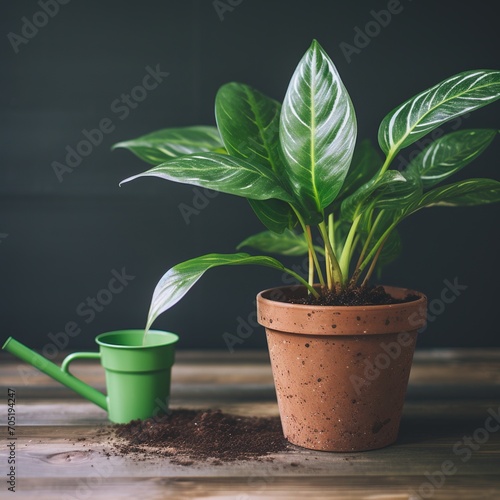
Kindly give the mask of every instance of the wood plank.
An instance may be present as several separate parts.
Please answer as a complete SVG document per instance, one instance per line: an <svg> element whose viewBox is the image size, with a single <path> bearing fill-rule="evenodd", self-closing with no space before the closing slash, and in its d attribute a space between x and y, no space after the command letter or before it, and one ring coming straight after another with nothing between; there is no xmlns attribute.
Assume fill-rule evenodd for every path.
<svg viewBox="0 0 500 500"><path fill-rule="evenodd" d="M426 479L419 476L408 475L399 477L339 476L332 477L311 475L306 478L299 476L278 477L272 474L258 476L211 478L203 477L175 478L151 477L137 478L108 478L105 471L96 471L85 480L72 477L61 477L55 482L48 478L24 479L14 498L31 499L36 494L37 500L53 500L58 497L64 500L71 500L85 498L99 499L136 500L140 498L162 500L183 500L190 499L219 500L277 500L281 499L288 500L309 498L317 500L422 500L414 492L418 493L419 488L424 488L423 492L431 491ZM497 500L500 496L500 485L498 477L483 474L475 477L457 475L447 478L443 486L432 491L433 500Z"/></svg>
<svg viewBox="0 0 500 500"><path fill-rule="evenodd" d="M287 451L280 454L272 455L272 464L265 461L231 462L216 466L208 462L186 467L172 464L169 459L156 456L113 456L113 444L117 442L110 433L100 433L106 429L105 421L91 425L79 425L75 422L70 426L18 426L17 431L17 458L20 473L25 477L59 477L64 466L65 473L80 476L85 474L90 463L98 468L103 467L109 462L113 468L112 476L131 477L155 474L166 476L205 475L244 475L248 473L263 474L270 468L278 468L281 475L297 475L313 473L317 475L404 475L408 473L415 475L423 475L428 471L439 470L444 461L450 460L456 464L460 475L498 474L500 460L500 432L491 433L469 456L454 451L454 444L461 443L460 450L465 449L464 437L473 435L474 431L484 425L486 412L484 407L480 412L471 404L460 418L450 419L451 413L444 413L440 419L438 411L425 417L405 416L397 443L387 448L366 453L329 453L317 452L290 445ZM6 462L7 453L5 447L0 454L0 463Z"/></svg>

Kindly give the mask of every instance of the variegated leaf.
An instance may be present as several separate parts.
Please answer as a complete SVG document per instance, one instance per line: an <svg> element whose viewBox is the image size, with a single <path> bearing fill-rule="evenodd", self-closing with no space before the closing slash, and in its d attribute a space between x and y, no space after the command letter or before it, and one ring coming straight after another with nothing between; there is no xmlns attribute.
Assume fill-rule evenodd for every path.
<svg viewBox="0 0 500 500"><path fill-rule="evenodd" d="M423 207L438 206L472 206L500 202L500 182L492 179L474 178L435 188L424 194L422 198L416 203L412 204L406 211L408 215Z"/></svg>
<svg viewBox="0 0 500 500"><path fill-rule="evenodd" d="M121 184L142 177L152 176L176 182L194 185L247 198L261 200L275 198L285 201L291 201L291 197L281 186L279 179L270 169L227 155L211 153L183 156L171 160L140 174L125 179Z"/></svg>
<svg viewBox="0 0 500 500"><path fill-rule="evenodd" d="M385 117L380 126L378 136L380 147L389 156L417 141L425 135L449 120L482 107L500 98L500 71L494 70L475 70L461 73L451 77L410 99L395 109Z"/></svg>
<svg viewBox="0 0 500 500"><path fill-rule="evenodd" d="M250 236L240 243L237 248L238 250L243 247L251 247L257 250L266 252L275 253L288 256L298 256L307 254L308 250L308 245L304 234L298 234L290 230L286 230L281 234L277 234L274 232L266 231Z"/></svg>
<svg viewBox="0 0 500 500"><path fill-rule="evenodd" d="M135 139L121 142L113 145L112 149L121 148L128 149L141 159L151 164L157 165L173 158L185 155L202 152L221 152L223 148L222 140L216 127L208 126L192 126L190 127L184 127L163 129L140 137Z"/></svg>
<svg viewBox="0 0 500 500"><path fill-rule="evenodd" d="M407 180L400 172L393 170L385 171L380 177L373 178L359 188L350 196L343 201L341 206L343 219L352 221L355 216L361 214L370 203L370 201L374 201L379 197L393 193L401 192L399 188L399 184L406 184Z"/></svg>
<svg viewBox="0 0 500 500"><path fill-rule="evenodd" d="M270 169L281 179L284 167L279 150L279 121L281 104L249 86L241 83L232 82L222 86L217 93L215 106L216 118L219 131L228 153L233 156ZM278 200L249 200L252 208L263 224L270 230L280 233L286 228L291 228L296 224L297 219L293 210L288 204Z"/></svg>
<svg viewBox="0 0 500 500"><path fill-rule="evenodd" d="M476 130L462 130L450 133L437 139L416 157L411 162L405 171L409 173L413 172L421 178L424 189L430 188L449 177L467 165L484 151L494 139L497 134L497 130L487 129L478 129Z"/></svg>
<svg viewBox="0 0 500 500"><path fill-rule="evenodd" d="M287 173L289 181L296 195L310 211L320 212L332 202L340 191L350 165L356 138L356 120L353 105L333 63L316 40L312 45L303 57L293 75L285 97L281 114L280 131L280 140L285 159L288 165Z"/></svg>
<svg viewBox="0 0 500 500"><path fill-rule="evenodd" d="M259 265L274 268L280 270L285 270L284 266L277 260L266 256L251 256L246 253L238 253L236 254L210 254L198 257L178 264L169 270L159 281L154 291L148 315L146 330L148 330L157 317L178 302L202 276L206 271L214 267L226 265Z"/></svg>

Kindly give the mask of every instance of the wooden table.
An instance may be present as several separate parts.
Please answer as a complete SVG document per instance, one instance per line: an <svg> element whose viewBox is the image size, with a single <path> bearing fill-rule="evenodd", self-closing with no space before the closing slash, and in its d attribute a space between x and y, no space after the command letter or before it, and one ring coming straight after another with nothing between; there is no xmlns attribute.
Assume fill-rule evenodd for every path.
<svg viewBox="0 0 500 500"><path fill-rule="evenodd" d="M106 424L106 413L82 399L42 374L5 353L0 356L3 416L0 468L2 475L0 498L25 499L172 499L312 499L419 500L423 498L462 500L500 499L500 432L498 423L487 417L500 412L500 350L435 350L416 353L399 440L394 446L375 451L349 454L316 452L296 447L275 456L273 462L258 461L227 463L216 467L205 464L189 467L173 464L166 458L153 458L138 462L127 457L107 456L102 450L111 444L100 441L95 429ZM172 407L195 408L219 408L223 411L246 415L278 415L277 406L267 353L179 352L173 372ZM9 442L6 424L8 387L16 390L16 494L7 491ZM104 389L103 371L95 362L74 363L73 372L98 388ZM443 468L454 473L446 476L439 472Z"/></svg>

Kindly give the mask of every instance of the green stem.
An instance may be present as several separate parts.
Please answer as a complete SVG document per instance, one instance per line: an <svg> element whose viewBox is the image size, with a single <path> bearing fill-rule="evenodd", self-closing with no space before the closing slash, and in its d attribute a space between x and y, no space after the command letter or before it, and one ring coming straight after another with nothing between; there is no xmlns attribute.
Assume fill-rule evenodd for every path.
<svg viewBox="0 0 500 500"><path fill-rule="evenodd" d="M325 247L330 259L330 263L333 269L333 277L335 288L341 288L343 284L342 272L337 259L334 252L328 236L326 225L323 220L319 225L319 229L325 244Z"/></svg>
<svg viewBox="0 0 500 500"><path fill-rule="evenodd" d="M357 215L354 220L352 224L345 242L340 259L340 266L343 276L348 276L349 272L350 256L352 255L351 251L354 238L356 234L357 227L361 219L361 215Z"/></svg>
<svg viewBox="0 0 500 500"><path fill-rule="evenodd" d="M311 226L306 226L306 235L309 248L310 253L311 252L314 263L320 284L325 287L325 282L323 274L318 259L317 254L314 248L310 227Z"/></svg>
<svg viewBox="0 0 500 500"><path fill-rule="evenodd" d="M387 170L397 153L397 149L396 151L389 151L389 153L386 158L378 174L378 178L379 177Z"/></svg>
<svg viewBox="0 0 500 500"><path fill-rule="evenodd" d="M314 257L308 242L308 281L311 286L315 285L314 284ZM306 236L307 241L312 240L312 238L310 226L306 226L307 234L307 238Z"/></svg>
<svg viewBox="0 0 500 500"><path fill-rule="evenodd" d="M383 211L382 209L377 216L367 237L367 239L363 247L355 268L355 270L353 274L356 274L365 256L372 238L376 228L378 225L380 221Z"/></svg>
<svg viewBox="0 0 500 500"><path fill-rule="evenodd" d="M367 285L370 279L375 268L376 264L384 245L387 238L386 237L378 249L377 252L374 257L366 274L361 286L363 287Z"/></svg>
<svg viewBox="0 0 500 500"><path fill-rule="evenodd" d="M374 257L389 235L399 222L399 220L397 220L391 224L374 246L368 255L361 264L358 270L360 274L368 264Z"/></svg>
<svg viewBox="0 0 500 500"><path fill-rule="evenodd" d="M335 248L335 241L334 220L334 216L333 212L328 215L328 237L332 248Z"/></svg>
<svg viewBox="0 0 500 500"><path fill-rule="evenodd" d="M321 286L324 286L325 284L324 278L321 269L313 243L311 234L310 229L308 231L308 228L299 212L291 205L290 205L294 211L297 217L305 235L310 253L311 253Z"/></svg>
<svg viewBox="0 0 500 500"><path fill-rule="evenodd" d="M315 290L313 286L312 286L303 278L298 274L292 270L285 267L284 270L286 272L292 276L308 289L308 290L314 297L319 298L319 293Z"/></svg>

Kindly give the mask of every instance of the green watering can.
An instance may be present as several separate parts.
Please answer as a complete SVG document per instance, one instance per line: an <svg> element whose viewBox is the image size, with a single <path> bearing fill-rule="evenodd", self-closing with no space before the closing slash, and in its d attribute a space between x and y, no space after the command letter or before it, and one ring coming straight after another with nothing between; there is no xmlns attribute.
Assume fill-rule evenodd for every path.
<svg viewBox="0 0 500 500"><path fill-rule="evenodd" d="M99 347L99 352L78 352L71 354L64 359L60 367L45 358L11 337L3 344L3 349L23 360L107 411L109 420L115 423L126 423L132 420L150 418L167 411L170 393L171 370L175 356L174 348L179 336L172 333L156 330L149 331L143 344L144 330L119 330L98 335L95 340ZM105 370L106 380L107 396L74 376L69 371L70 363L76 359L100 359L101 364Z"/></svg>

